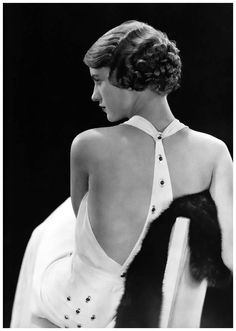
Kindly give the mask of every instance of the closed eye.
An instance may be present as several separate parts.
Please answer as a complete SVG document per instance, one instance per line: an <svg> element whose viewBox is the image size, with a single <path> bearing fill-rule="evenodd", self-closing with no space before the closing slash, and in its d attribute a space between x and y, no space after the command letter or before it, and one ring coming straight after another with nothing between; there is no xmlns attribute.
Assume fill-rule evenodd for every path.
<svg viewBox="0 0 236 331"><path fill-rule="evenodd" d="M101 81L98 75L92 75L91 77L95 83L100 83Z"/></svg>
<svg viewBox="0 0 236 331"><path fill-rule="evenodd" d="M102 81L98 79L93 79L95 84L98 85L100 85Z"/></svg>

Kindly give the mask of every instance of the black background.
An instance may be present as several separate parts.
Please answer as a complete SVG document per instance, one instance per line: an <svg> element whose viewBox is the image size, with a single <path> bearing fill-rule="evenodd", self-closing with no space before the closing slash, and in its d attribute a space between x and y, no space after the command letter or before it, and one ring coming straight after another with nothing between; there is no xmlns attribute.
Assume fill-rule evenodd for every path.
<svg viewBox="0 0 236 331"><path fill-rule="evenodd" d="M171 4L149 3L65 4L13 4L4 4L4 54L4 175L4 326L9 327L12 304L19 270L25 247L33 229L40 223L61 203L69 196L70 145L74 137L80 132L90 128L111 125L106 119L105 114L91 101L92 85L87 68L82 62L84 53L93 42L108 30L126 20L135 19L146 22L167 33L169 38L177 41L183 63L183 74L181 88L168 97L171 108L176 117L194 129L211 134L223 140L232 154L232 134L233 124L232 101L232 30L233 4ZM202 327L232 327L232 286L225 290L208 290L202 321Z"/></svg>

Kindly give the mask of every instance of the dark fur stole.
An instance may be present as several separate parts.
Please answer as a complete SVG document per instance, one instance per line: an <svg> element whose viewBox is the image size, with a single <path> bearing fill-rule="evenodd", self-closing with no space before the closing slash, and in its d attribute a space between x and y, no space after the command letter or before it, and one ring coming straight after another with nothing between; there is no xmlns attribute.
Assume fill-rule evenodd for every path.
<svg viewBox="0 0 236 331"><path fill-rule="evenodd" d="M142 243L142 247L128 268L125 281L125 290L117 310L116 321L115 327L132 327L143 328L158 327L162 303L162 285L168 254L168 248L171 231L177 217L185 217L190 219L188 242L190 250L190 268L191 274L198 282L206 278L209 286L221 286L231 278L231 272L224 264L221 257L221 232L217 216L217 208L208 190L199 193L185 196L175 199L165 211L156 219L152 222Z"/></svg>

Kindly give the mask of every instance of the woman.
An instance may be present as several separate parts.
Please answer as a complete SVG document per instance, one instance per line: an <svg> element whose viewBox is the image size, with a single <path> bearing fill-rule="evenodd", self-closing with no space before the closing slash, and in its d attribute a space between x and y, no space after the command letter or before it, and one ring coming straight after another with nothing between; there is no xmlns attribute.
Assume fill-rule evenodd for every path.
<svg viewBox="0 0 236 331"><path fill-rule="evenodd" d="M92 98L106 114L108 121L113 122L129 118L125 123L111 127L88 130L78 135L73 141L71 151L71 200L75 218L72 214L68 200L61 206L43 223L34 231L26 252L17 289L12 319L12 327L186 327L199 327L207 283L225 279L228 271L221 261L232 271L232 162L225 144L212 136L194 131L178 121L171 112L167 100L167 95L178 87L181 73L181 62L176 45L163 33L142 22L128 21L109 31L99 39L87 52L84 59L94 83ZM197 241L206 240L206 251L201 256L211 264L211 271L207 271L209 266L193 258L199 254L200 249L190 245L197 232L203 234ZM222 235L222 255L212 258L212 247L208 247L209 239L215 232L216 252L221 253L220 228ZM204 224L214 224L208 238L204 237L208 230L198 231L201 217ZM177 210L173 220L169 214ZM188 210L181 207L185 202ZM217 207L218 217L215 208L214 201Z"/></svg>

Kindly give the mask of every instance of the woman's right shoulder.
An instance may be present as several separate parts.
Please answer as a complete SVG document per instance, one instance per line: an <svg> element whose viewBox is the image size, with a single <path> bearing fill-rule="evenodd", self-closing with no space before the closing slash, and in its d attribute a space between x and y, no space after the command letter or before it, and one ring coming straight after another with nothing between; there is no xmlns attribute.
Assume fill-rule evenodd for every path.
<svg viewBox="0 0 236 331"><path fill-rule="evenodd" d="M113 127L103 127L95 128L84 131L80 133L73 139L71 147L71 153L77 155L83 156L85 157L89 155L94 155L92 156L98 155L103 156L111 151L114 144L115 144L117 136L117 129L118 125Z"/></svg>
<svg viewBox="0 0 236 331"><path fill-rule="evenodd" d="M78 146L82 144L87 144L93 142L93 140L96 140L99 136L99 134L98 129L88 129L88 130L81 132L75 136L75 137L72 142L72 146Z"/></svg>
<svg viewBox="0 0 236 331"><path fill-rule="evenodd" d="M90 145L99 144L100 142L104 142L110 138L111 136L111 132L114 130L110 130L114 127L101 127L97 128L94 128L86 130L80 133L73 139L72 144L72 145L79 146L84 144L88 147Z"/></svg>

